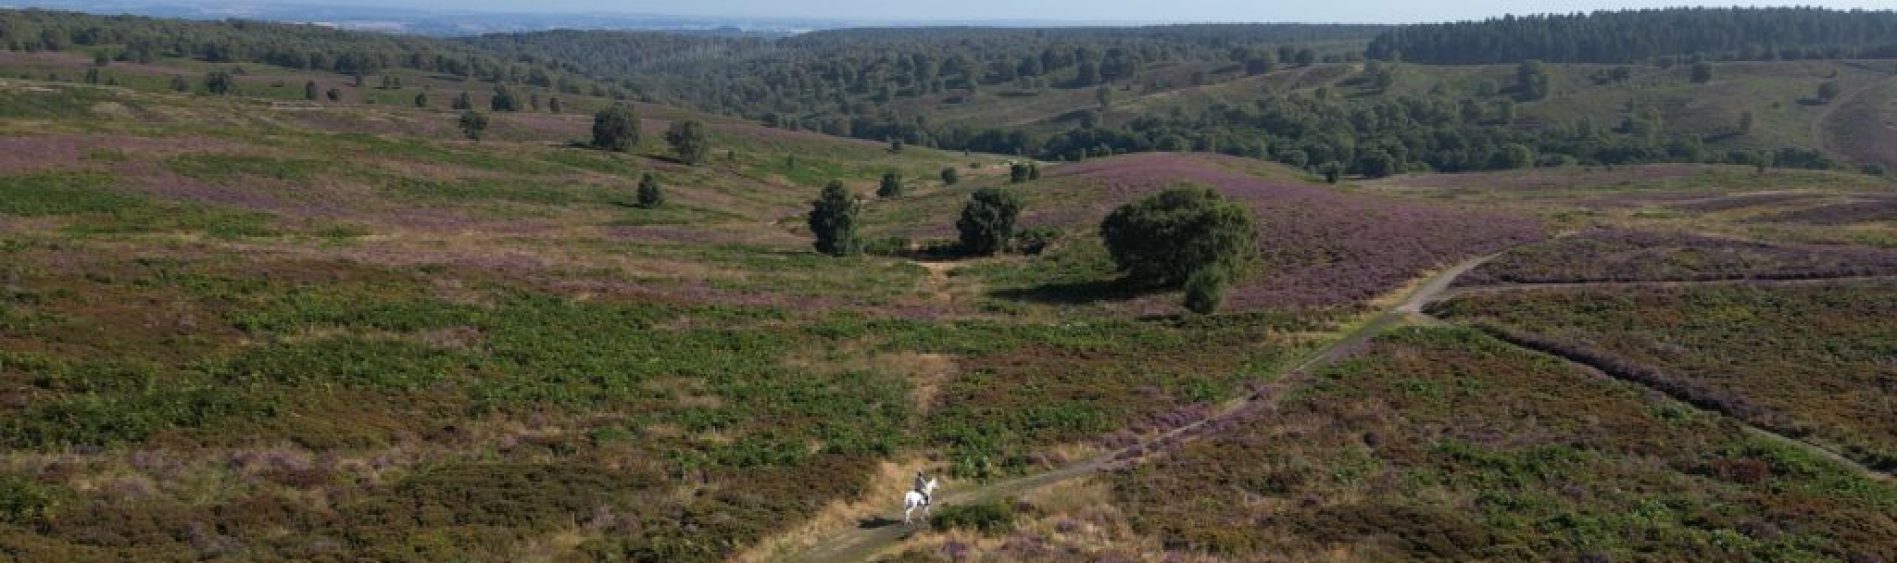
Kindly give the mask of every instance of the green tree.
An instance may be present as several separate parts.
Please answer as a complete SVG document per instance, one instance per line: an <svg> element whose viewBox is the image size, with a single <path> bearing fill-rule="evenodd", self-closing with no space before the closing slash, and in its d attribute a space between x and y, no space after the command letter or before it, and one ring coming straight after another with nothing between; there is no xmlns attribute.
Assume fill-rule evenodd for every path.
<svg viewBox="0 0 1897 563"><path fill-rule="evenodd" d="M1339 163L1335 161L1329 161L1319 167L1327 183L1334 184L1338 183L1344 167Z"/></svg>
<svg viewBox="0 0 1897 563"><path fill-rule="evenodd" d="M497 112L508 112L519 111L521 107L520 101L510 88L504 85L497 85L490 101L491 110Z"/></svg>
<svg viewBox="0 0 1897 563"><path fill-rule="evenodd" d="M1391 153L1378 149L1374 149L1365 152L1359 156L1357 166L1360 173L1371 178L1380 178L1392 175L1399 171L1399 164Z"/></svg>
<svg viewBox="0 0 1897 563"><path fill-rule="evenodd" d="M1099 106L1099 111L1104 112L1110 110L1113 102L1113 92L1111 88L1106 86L1102 86L1096 89L1095 94L1096 100Z"/></svg>
<svg viewBox="0 0 1897 563"><path fill-rule="evenodd" d="M235 79L229 72L223 71L215 71L207 74L204 81L207 92L214 95L225 95L235 93L237 87Z"/></svg>
<svg viewBox="0 0 1897 563"><path fill-rule="evenodd" d="M860 207L855 196L838 180L833 180L824 187L819 198L811 203L813 208L808 217L808 227L816 238L814 245L817 251L834 256L845 256L857 253L860 249L860 243L856 232L858 211Z"/></svg>
<svg viewBox="0 0 1897 563"><path fill-rule="evenodd" d="M424 108L428 106L428 98L425 92L418 92L414 99L414 105L419 108Z"/></svg>
<svg viewBox="0 0 1897 563"><path fill-rule="evenodd" d="M455 98L451 104L451 109L458 110L473 110L473 101L470 92L463 91Z"/></svg>
<svg viewBox="0 0 1897 563"><path fill-rule="evenodd" d="M488 126L489 120L487 116L474 110L464 110L460 116L458 124L465 138L479 142Z"/></svg>
<svg viewBox="0 0 1897 563"><path fill-rule="evenodd" d="M341 100L342 94L340 90L332 87L325 92L326 98L332 102L336 102Z"/></svg>
<svg viewBox="0 0 1897 563"><path fill-rule="evenodd" d="M1524 101L1532 101L1544 99L1548 96L1551 90L1551 79L1544 63L1538 60L1528 60L1521 63L1517 68L1517 85L1519 98Z"/></svg>
<svg viewBox="0 0 1897 563"><path fill-rule="evenodd" d="M954 185L959 183L960 177L958 169L952 166L942 168L939 176L945 185Z"/></svg>
<svg viewBox="0 0 1897 563"><path fill-rule="evenodd" d="M170 85L171 89L177 92L189 92L191 87L187 79L181 75L174 75L170 81Z"/></svg>
<svg viewBox="0 0 1897 563"><path fill-rule="evenodd" d="M1177 286L1201 271L1213 269L1234 277L1245 269L1257 254L1257 231L1252 212L1208 188L1193 187L1169 189L1118 208L1101 223L1100 234L1113 260L1129 282L1140 286Z"/></svg>
<svg viewBox="0 0 1897 563"><path fill-rule="evenodd" d="M1029 165L1025 163L1015 163L1010 166L1010 183L1021 183L1029 180Z"/></svg>
<svg viewBox="0 0 1897 563"><path fill-rule="evenodd" d="M971 255L991 255L1006 249L1008 244L1014 238L1015 224L1023 204L1020 198L1012 192L997 188L984 188L972 193L956 224L962 251Z"/></svg>
<svg viewBox="0 0 1897 563"><path fill-rule="evenodd" d="M900 137L892 137L889 142L888 152L901 154L906 148L905 141Z"/></svg>
<svg viewBox="0 0 1897 563"><path fill-rule="evenodd" d="M1520 143L1510 143L1500 148L1492 154L1489 165L1490 169L1516 169L1532 167L1535 161L1535 153L1533 149Z"/></svg>
<svg viewBox="0 0 1897 563"><path fill-rule="evenodd" d="M549 98L548 103L548 108L551 113L559 114L563 112L563 103L559 97L555 96Z"/></svg>
<svg viewBox="0 0 1897 563"><path fill-rule="evenodd" d="M623 104L614 104L595 114L592 130L592 147L618 152L627 152L637 145L639 138L639 121L630 106Z"/></svg>
<svg viewBox="0 0 1897 563"><path fill-rule="evenodd" d="M1690 70L1690 81L1697 84L1702 84L1712 81L1714 74L1714 68L1712 63L1708 62L1698 62L1693 65Z"/></svg>
<svg viewBox="0 0 1897 563"><path fill-rule="evenodd" d="M307 81L305 87L305 98L310 101L315 101L319 99L320 93L318 85L313 81Z"/></svg>
<svg viewBox="0 0 1897 563"><path fill-rule="evenodd" d="M1736 127L1736 132L1741 135L1746 135L1750 133L1754 125L1754 117L1752 111L1743 111L1739 117Z"/></svg>
<svg viewBox="0 0 1897 563"><path fill-rule="evenodd" d="M710 153L710 141L705 124L697 120L674 121L663 137L681 161L689 165L698 165L707 160Z"/></svg>
<svg viewBox="0 0 1897 563"><path fill-rule="evenodd" d="M663 206L665 198L662 188L653 174L647 173L642 175L637 190L637 200L640 207L651 209Z"/></svg>
<svg viewBox="0 0 1897 563"><path fill-rule="evenodd" d="M882 177L878 189L876 193L878 197L887 198L891 198L901 196L904 190L904 184L902 175L899 172L891 171L885 173Z"/></svg>

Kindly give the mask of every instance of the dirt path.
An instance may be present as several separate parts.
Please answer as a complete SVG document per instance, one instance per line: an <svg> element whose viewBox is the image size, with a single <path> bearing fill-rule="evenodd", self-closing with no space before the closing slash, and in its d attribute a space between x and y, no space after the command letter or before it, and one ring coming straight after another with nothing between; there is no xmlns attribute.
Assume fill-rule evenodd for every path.
<svg viewBox="0 0 1897 563"><path fill-rule="evenodd" d="M1160 434L1137 444L1044 472L985 484L962 487L951 483L939 497L938 506L987 501L1021 494L1067 480L1086 476L1132 462L1148 454L1196 437L1215 423L1252 409L1273 407L1285 395L1284 391L1300 383L1312 369L1334 362L1385 330L1419 320L1423 307L1449 288L1456 278L1496 256L1490 255L1464 261L1434 274L1425 279L1399 303L1374 316L1335 341L1314 352L1268 385L1252 394L1226 402L1207 417ZM922 527L912 528L901 523L899 509L883 514L865 516L857 527L821 541L786 560L818 562L864 561L909 537Z"/></svg>
<svg viewBox="0 0 1897 563"><path fill-rule="evenodd" d="M950 278L953 271L962 265L958 262L926 261L912 261L912 263L927 270L928 274L923 281L923 290L935 300L945 304L953 304L955 295L949 289Z"/></svg>

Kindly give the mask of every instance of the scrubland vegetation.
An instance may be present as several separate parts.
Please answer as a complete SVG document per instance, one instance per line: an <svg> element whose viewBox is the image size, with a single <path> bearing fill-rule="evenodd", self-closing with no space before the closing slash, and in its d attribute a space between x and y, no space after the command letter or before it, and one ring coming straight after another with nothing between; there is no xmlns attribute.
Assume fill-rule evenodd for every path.
<svg viewBox="0 0 1897 563"><path fill-rule="evenodd" d="M1046 30L841 30L777 40L575 30L446 40L362 34L305 26L0 11L0 554L23 560L719 561L793 559L812 547L849 559L962 560L1538 559L1893 560L1897 434L1890 402L1897 237L1889 149L1860 124L1887 120L1886 16L1802 10L1663 10L1437 26L1210 25ZM934 520L910 533L885 520L916 468L946 480ZM1649 33L1652 22L1703 23L1705 33L1646 43L1602 39ZM1466 40L1506 46L1472 60Z"/></svg>
<svg viewBox="0 0 1897 563"><path fill-rule="evenodd" d="M1740 284L1686 288L1554 291L1506 295L1471 295L1444 304L1440 312L1450 318L1488 325L1513 339L1594 364L1604 370L1647 381L1674 396L1795 437L1809 437L1883 472L1897 470L1897 435L1890 426L1888 392L1895 376L1889 364L1894 337L1889 319L1896 302L1891 284L1873 281L1763 287Z"/></svg>

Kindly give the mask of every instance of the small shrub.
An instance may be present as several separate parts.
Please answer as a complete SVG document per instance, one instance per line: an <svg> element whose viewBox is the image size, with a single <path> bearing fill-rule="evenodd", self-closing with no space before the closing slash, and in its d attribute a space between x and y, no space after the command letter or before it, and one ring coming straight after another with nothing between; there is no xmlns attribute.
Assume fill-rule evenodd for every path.
<svg viewBox="0 0 1897 563"><path fill-rule="evenodd" d="M1200 314L1212 314L1223 304L1229 283L1228 275L1223 269L1209 268L1194 273L1185 283L1185 305L1188 310Z"/></svg>
<svg viewBox="0 0 1897 563"><path fill-rule="evenodd" d="M663 206L665 198L662 188L654 175L647 173L642 176L638 186L637 194L638 206L651 209Z"/></svg>
<svg viewBox="0 0 1897 563"><path fill-rule="evenodd" d="M237 87L236 81L230 73L222 71L217 71L207 74L205 80L206 91L214 95L226 95L236 93Z"/></svg>
<svg viewBox="0 0 1897 563"><path fill-rule="evenodd" d="M1020 253L1030 255L1039 255L1059 239L1061 231L1050 227L1040 227L1020 231L1013 242L1014 249Z"/></svg>
<svg viewBox="0 0 1897 563"><path fill-rule="evenodd" d="M908 253L912 245L912 240L906 237L893 236L869 240L863 244L863 253L880 256L902 256Z"/></svg>
<svg viewBox="0 0 1897 563"><path fill-rule="evenodd" d="M960 177L959 172L955 167L951 166L942 169L939 176L945 185L954 185L959 183Z"/></svg>
<svg viewBox="0 0 1897 563"><path fill-rule="evenodd" d="M1013 501L1004 499L968 504L952 505L944 507L934 516L933 525L941 528L970 530L986 534L998 534L1012 529L1016 515Z"/></svg>
<svg viewBox="0 0 1897 563"><path fill-rule="evenodd" d="M489 122L487 116L473 110L465 110L461 115L458 122L459 127L465 138L479 142L482 138Z"/></svg>
<svg viewBox="0 0 1897 563"><path fill-rule="evenodd" d="M710 142L706 127L702 122L695 120L676 121L665 134L665 139L682 162L689 165L697 165L707 161L710 151Z"/></svg>
<svg viewBox="0 0 1897 563"><path fill-rule="evenodd" d="M901 173L892 171L884 174L881 179L878 189L876 193L878 197L887 198L900 197L904 190L903 178Z"/></svg>

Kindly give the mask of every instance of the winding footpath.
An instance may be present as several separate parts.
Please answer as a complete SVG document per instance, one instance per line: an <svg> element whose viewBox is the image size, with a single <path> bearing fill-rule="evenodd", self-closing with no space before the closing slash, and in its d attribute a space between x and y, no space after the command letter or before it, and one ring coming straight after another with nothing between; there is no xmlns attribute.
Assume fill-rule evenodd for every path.
<svg viewBox="0 0 1897 563"><path fill-rule="evenodd" d="M1036 474L965 487L952 486L938 497L937 505L983 502L1022 494L1047 486L1126 465L1150 453L1201 435L1201 431L1221 421L1250 410L1275 406L1288 388L1304 380L1311 370L1333 363L1384 331L1418 321L1424 306L1436 300L1462 275L1500 254L1493 254L1464 261L1426 278L1399 303L1377 314L1340 338L1311 353L1307 358L1255 392L1220 405L1211 415L1152 437L1137 444ZM804 562L865 561L923 528L901 525L899 509L888 513L866 517L861 525L824 539L785 560Z"/></svg>

